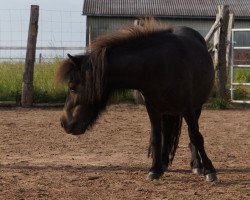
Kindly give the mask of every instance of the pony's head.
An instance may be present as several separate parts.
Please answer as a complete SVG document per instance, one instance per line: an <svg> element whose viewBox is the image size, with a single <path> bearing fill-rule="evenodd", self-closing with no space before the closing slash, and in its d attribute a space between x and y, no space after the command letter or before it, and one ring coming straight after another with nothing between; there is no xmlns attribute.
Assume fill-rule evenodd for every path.
<svg viewBox="0 0 250 200"><path fill-rule="evenodd" d="M147 36L157 31L166 30L163 26L160 26L151 19L145 21L143 26L128 26L118 31L97 37L96 39L92 41L85 54L77 56L72 56L68 54L68 58L59 66L56 77L59 82L67 82L69 90L61 120L61 124L68 133L76 134L80 134L85 132L87 128L93 124L101 111L105 108L110 93L112 89L110 85L108 85L108 78L112 67L108 67L108 63L111 59L110 53L112 49L120 47L129 43L132 44L137 41L146 40Z"/></svg>
<svg viewBox="0 0 250 200"><path fill-rule="evenodd" d="M69 58L64 61L58 68L56 75L56 80L59 82L66 82L68 85L68 93L62 115L60 119L61 125L67 133L78 135L84 133L89 126L94 122L98 115L98 106L95 105L96 95L93 91L95 91L92 84L93 82L92 77L93 69L88 55L84 55L72 56L68 54Z"/></svg>

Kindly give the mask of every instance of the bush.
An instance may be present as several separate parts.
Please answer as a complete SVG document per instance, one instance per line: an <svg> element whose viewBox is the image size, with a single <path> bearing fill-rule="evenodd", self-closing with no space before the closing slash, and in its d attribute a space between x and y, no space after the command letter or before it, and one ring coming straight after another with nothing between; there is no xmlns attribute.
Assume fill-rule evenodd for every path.
<svg viewBox="0 0 250 200"><path fill-rule="evenodd" d="M213 97L209 99L209 107L213 109L227 109L229 104L229 100L227 100L217 97Z"/></svg>
<svg viewBox="0 0 250 200"><path fill-rule="evenodd" d="M237 100L242 100L247 99L247 92L244 88L239 86L240 87L235 87L234 94L234 99Z"/></svg>

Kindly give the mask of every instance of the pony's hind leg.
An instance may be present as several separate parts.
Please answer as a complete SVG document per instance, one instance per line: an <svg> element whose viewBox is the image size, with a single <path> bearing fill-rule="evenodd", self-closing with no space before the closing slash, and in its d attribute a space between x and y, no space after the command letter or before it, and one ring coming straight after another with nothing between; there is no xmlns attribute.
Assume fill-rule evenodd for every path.
<svg viewBox="0 0 250 200"><path fill-rule="evenodd" d="M161 124L161 114L156 111L146 102L146 106L151 124L151 135L150 140L151 144L150 144L152 156L152 166L148 175L147 179L150 180L158 180L163 173L162 162L161 150L162 146Z"/></svg>
<svg viewBox="0 0 250 200"><path fill-rule="evenodd" d="M168 167L169 163L169 157L170 151L169 147L171 142L171 136L170 134L173 129L174 122L170 116L168 115L164 115L162 118L162 141L163 139L162 146L162 162L163 170L166 171Z"/></svg>
<svg viewBox="0 0 250 200"><path fill-rule="evenodd" d="M204 141L202 136L200 132L199 131L198 120L196 116L196 114L194 110L189 110L189 111L185 113L184 117L188 126L189 131L189 135L191 142L195 147L198 151L199 154L202 161L204 175L206 176L206 180L209 181L215 181L217 178L215 169L211 161L208 157L205 151L204 146Z"/></svg>
<svg viewBox="0 0 250 200"><path fill-rule="evenodd" d="M203 167L202 165L200 156L197 149L194 144L193 145L190 141L189 146L189 148L191 152L191 160L190 165L193 173L199 175L203 175ZM201 108L195 111L196 118L198 121L201 113ZM190 132L189 135L191 134Z"/></svg>

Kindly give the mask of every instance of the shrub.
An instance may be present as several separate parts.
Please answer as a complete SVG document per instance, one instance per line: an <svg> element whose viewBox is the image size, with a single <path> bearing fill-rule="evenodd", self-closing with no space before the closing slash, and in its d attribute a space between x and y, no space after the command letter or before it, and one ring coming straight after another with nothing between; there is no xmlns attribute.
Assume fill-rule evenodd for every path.
<svg viewBox="0 0 250 200"><path fill-rule="evenodd" d="M244 88L239 86L240 87L235 87L234 94L234 99L237 100L242 100L247 99L247 92Z"/></svg>
<svg viewBox="0 0 250 200"><path fill-rule="evenodd" d="M227 100L217 97L213 97L209 99L209 107L213 109L224 109L228 108L229 102L229 100Z"/></svg>

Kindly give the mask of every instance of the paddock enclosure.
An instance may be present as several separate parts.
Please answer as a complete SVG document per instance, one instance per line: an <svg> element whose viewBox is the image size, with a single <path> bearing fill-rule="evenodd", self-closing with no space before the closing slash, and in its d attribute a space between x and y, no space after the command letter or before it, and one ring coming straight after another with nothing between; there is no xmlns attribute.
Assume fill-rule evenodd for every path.
<svg viewBox="0 0 250 200"><path fill-rule="evenodd" d="M80 136L67 135L60 126L59 119L61 109L48 109L0 108L0 199L195 199L220 199L224 200L233 199L250 199L250 156L249 152L250 142L249 136L250 132L250 109L212 110L203 110L200 121L200 129L205 139L205 147L218 172L218 181L214 183L205 182L204 178L191 174L189 164L191 156L188 148L187 125L183 124L179 147L172 165L159 182L146 181L146 176L152 159L147 158L147 150L150 132L150 126L147 114L144 106L129 104L110 105L101 116L91 130Z"/></svg>

